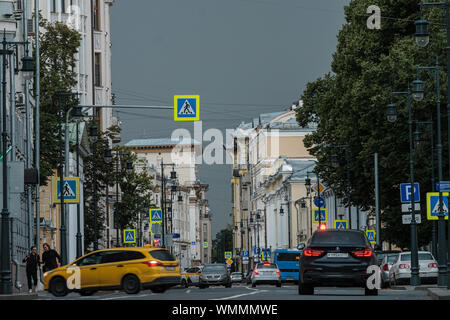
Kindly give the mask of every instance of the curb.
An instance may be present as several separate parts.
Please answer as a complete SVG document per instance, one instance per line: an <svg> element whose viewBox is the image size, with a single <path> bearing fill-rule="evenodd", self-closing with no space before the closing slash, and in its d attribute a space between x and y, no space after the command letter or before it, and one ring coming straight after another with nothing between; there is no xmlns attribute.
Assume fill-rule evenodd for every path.
<svg viewBox="0 0 450 320"><path fill-rule="evenodd" d="M0 295L0 301L11 300L31 300L38 299L39 297L37 293L31 293L33 294L25 293L16 293L18 294L14 294Z"/></svg>
<svg viewBox="0 0 450 320"><path fill-rule="evenodd" d="M429 296L434 300L450 300L450 290L448 290L445 288L426 288L427 291Z"/></svg>

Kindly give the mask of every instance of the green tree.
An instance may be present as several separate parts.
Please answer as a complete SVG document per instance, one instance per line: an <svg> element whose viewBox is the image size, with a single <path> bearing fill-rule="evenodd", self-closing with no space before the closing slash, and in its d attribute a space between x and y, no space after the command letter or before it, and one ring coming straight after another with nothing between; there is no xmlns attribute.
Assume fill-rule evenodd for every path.
<svg viewBox="0 0 450 320"><path fill-rule="evenodd" d="M297 117L299 124L304 126L312 122L317 123L317 130L303 140L305 145L318 161L316 170L322 180L336 192L348 205L347 190L351 190L351 203L373 211L374 201L374 174L373 161L374 153L379 153L380 195L383 225L382 240L388 240L397 245L406 248L410 246L409 225L402 225L399 192L399 183L409 182L409 146L408 115L405 97L392 97L397 106L398 118L396 123L389 123L386 119L386 106L390 101L390 91L405 91L415 78L417 65L433 65L438 54L442 65L440 77L442 88L446 88L445 65L445 36L441 30L442 12L433 9L426 11L426 18L432 22L430 29L432 36L429 46L422 48L416 46L413 35L415 31L414 23L419 17L419 9L417 0L395 1L381 0L376 3L382 11L381 30L369 30L366 24L368 16L365 9L374 3L369 0L352 1L345 8L346 21L339 33L337 49L333 56L331 67L332 72L308 84L302 95L303 107L298 110ZM421 127L424 141L414 154L415 164L415 180L421 184L422 208L425 208L425 193L431 191L431 159L428 129ZM426 98L420 103L412 103L414 121L423 121L436 118L434 78L430 75L421 74L425 84ZM346 164L343 150L330 148L329 144L349 144L351 183L347 185ZM418 228L419 245L428 244L431 238L430 223L424 220ZM331 168L331 156L336 152L339 156L340 164L338 168ZM445 101L446 93L441 91L441 100ZM445 120L444 107L441 116ZM446 138L446 131L441 135ZM443 145L448 145L444 138Z"/></svg>
<svg viewBox="0 0 450 320"><path fill-rule="evenodd" d="M223 229L216 234L216 238L211 242L213 242L212 247L212 261L218 263L225 263L225 251L233 251L233 243L232 226L228 225L225 229Z"/></svg>
<svg viewBox="0 0 450 320"><path fill-rule="evenodd" d="M59 163L58 108L58 92L71 92L77 83L75 68L76 64L76 54L80 45L81 37L78 32L59 22L51 23L46 20L41 18L40 25L44 32L40 33L40 84L41 88L40 103L40 179L41 185L47 185L49 177L53 176L53 170L58 167ZM76 97L63 97L63 116L71 106L76 105Z"/></svg>

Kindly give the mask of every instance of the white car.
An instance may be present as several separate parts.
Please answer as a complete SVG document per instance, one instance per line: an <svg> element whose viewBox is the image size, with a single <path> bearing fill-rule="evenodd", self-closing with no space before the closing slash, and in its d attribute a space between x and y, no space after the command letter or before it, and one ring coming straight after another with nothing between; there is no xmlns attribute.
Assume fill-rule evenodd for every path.
<svg viewBox="0 0 450 320"><path fill-rule="evenodd" d="M266 262L264 263L258 263L251 276L251 281L252 287L256 287L257 284L263 284L261 283L270 284L274 284L278 287L281 287L281 274L279 269L277 265L273 263Z"/></svg>
<svg viewBox="0 0 450 320"><path fill-rule="evenodd" d="M391 286L401 283L408 284L410 283L411 273L411 252L401 252L398 256L394 261L389 271L389 282ZM429 281L433 283L436 283L438 275L438 266L437 262L431 253L426 251L418 251L419 265L419 276L422 282Z"/></svg>

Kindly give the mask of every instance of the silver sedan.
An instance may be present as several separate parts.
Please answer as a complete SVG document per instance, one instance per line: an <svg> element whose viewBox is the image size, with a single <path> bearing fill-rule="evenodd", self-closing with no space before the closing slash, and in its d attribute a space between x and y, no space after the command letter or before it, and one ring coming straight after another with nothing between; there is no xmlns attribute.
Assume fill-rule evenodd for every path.
<svg viewBox="0 0 450 320"><path fill-rule="evenodd" d="M256 287L256 285L264 283L269 284L274 284L278 287L281 287L281 273L276 264L267 262L265 263L261 263L257 264L251 276L252 287Z"/></svg>

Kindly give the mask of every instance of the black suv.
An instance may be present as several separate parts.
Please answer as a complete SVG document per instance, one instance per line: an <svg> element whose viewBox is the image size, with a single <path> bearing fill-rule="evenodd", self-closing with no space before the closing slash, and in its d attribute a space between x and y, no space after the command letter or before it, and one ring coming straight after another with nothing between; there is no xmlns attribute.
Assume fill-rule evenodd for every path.
<svg viewBox="0 0 450 320"><path fill-rule="evenodd" d="M365 295L378 295L377 289L370 289L366 286L366 282L369 275L367 272L368 267L372 265L377 266L377 259L367 238L364 232L359 230L345 230L330 229L316 231L312 236L302 253L299 262L299 281L298 290L299 294L314 294L314 287L324 286L365 287Z"/></svg>

